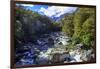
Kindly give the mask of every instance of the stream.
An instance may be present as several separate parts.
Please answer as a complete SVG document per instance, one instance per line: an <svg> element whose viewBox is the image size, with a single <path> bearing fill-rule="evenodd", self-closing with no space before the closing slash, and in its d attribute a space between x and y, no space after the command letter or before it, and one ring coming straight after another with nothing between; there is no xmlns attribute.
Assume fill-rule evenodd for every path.
<svg viewBox="0 0 100 69"><path fill-rule="evenodd" d="M49 34L44 34L40 36L36 40L34 43L30 43L30 42L26 44L25 45L20 47L21 48L16 48L16 53L15 57L17 58L15 58L16 62L15 60L16 65L28 65L33 64L31 65L35 64L33 65L40 64L45 64L60 63L66 63L75 62L79 62L86 61L92 57L90 56L94 57L94 54L90 54L92 53L92 50L84 50L80 52L79 53L79 49L71 51L70 52L66 50L66 46L67 46L70 40L70 38L66 36L63 32L53 32ZM77 44L78 48L80 46L84 46L81 44Z"/></svg>

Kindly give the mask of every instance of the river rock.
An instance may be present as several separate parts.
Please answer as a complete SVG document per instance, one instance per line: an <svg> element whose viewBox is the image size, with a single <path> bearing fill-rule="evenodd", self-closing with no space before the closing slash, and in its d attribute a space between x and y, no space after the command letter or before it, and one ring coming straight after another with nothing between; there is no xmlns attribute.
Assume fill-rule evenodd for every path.
<svg viewBox="0 0 100 69"><path fill-rule="evenodd" d="M45 57L38 57L36 61L37 61L37 64L48 64L49 63L49 59Z"/></svg>
<svg viewBox="0 0 100 69"><path fill-rule="evenodd" d="M89 49L91 50L83 50L81 58L83 61L89 61L93 59L94 57L94 55L93 50Z"/></svg>
<svg viewBox="0 0 100 69"><path fill-rule="evenodd" d="M81 42L80 44L76 44L76 49L84 50L85 48L83 44Z"/></svg>
<svg viewBox="0 0 100 69"><path fill-rule="evenodd" d="M70 59L70 54L68 53L61 53L63 54L59 53L54 53L56 54L53 54L52 62L55 63L64 63L65 61L68 62L70 61L69 57Z"/></svg>
<svg viewBox="0 0 100 69"><path fill-rule="evenodd" d="M34 64L34 60L32 59L23 59L23 57L20 61L22 65L25 65Z"/></svg>
<svg viewBox="0 0 100 69"><path fill-rule="evenodd" d="M38 57L36 60L38 64L48 64L50 59L50 55L46 52L40 52L40 56L39 54Z"/></svg>
<svg viewBox="0 0 100 69"><path fill-rule="evenodd" d="M27 64L44 64L59 63L66 63L71 61L73 60L69 57L71 57L69 53L65 53L66 51L65 45L69 44L67 42L69 38L68 38L64 35L57 32L54 33L54 32L50 34L44 34L40 36L41 37L35 39L35 43L31 44L31 43L26 44L20 49L25 50L24 52L20 53L22 57L20 59L19 58L17 63L24 64L24 65Z"/></svg>

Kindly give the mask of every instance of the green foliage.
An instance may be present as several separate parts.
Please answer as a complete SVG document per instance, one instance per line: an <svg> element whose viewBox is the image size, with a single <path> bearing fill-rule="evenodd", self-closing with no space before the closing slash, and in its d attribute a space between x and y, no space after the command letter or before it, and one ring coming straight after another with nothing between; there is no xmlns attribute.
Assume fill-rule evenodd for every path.
<svg viewBox="0 0 100 69"><path fill-rule="evenodd" d="M94 25L95 27L94 23L95 21L93 20L95 20L93 15L91 16L86 20L82 26L82 30L81 39L82 43L89 47L92 46L93 46L92 43L94 41L95 35L94 36L95 31L95 29Z"/></svg>
<svg viewBox="0 0 100 69"><path fill-rule="evenodd" d="M71 49L73 49L75 46L75 44L82 43L84 44L85 48L89 49L89 47L90 49L92 45L93 46L94 39L95 37L94 38L95 34L94 36L95 32L95 9L93 8L85 8L81 7L83 8L78 8L76 12L73 14L68 15L66 16L61 20L62 24L62 31L66 33L69 37L73 37L71 39L71 41L67 47Z"/></svg>
<svg viewBox="0 0 100 69"><path fill-rule="evenodd" d="M15 36L19 39L21 39L22 35L23 37L22 25L20 22L20 21L17 20L15 24L15 29L16 27L15 32Z"/></svg>
<svg viewBox="0 0 100 69"><path fill-rule="evenodd" d="M51 26L52 31L61 31L61 28L60 23L56 22L52 22L52 28Z"/></svg>
<svg viewBox="0 0 100 69"><path fill-rule="evenodd" d="M95 26L94 28L95 25L94 20L95 22L95 18L94 15L95 17L95 12L94 8L79 8L77 12L75 13L74 20L74 25L75 29L74 27L74 33L72 39L78 41L78 44L80 42L84 44L86 46L88 47L86 48L90 48L92 46L91 43L92 42L94 41L94 35L93 34L95 30ZM77 42L76 41L76 43L77 43Z"/></svg>
<svg viewBox="0 0 100 69"><path fill-rule="evenodd" d="M74 28L73 21L74 14L69 14L69 15L64 17L61 22L62 22L62 31L66 33L67 35L71 37L72 36L74 32Z"/></svg>
<svg viewBox="0 0 100 69"><path fill-rule="evenodd" d="M15 35L17 40L19 40L19 39L24 41L25 42L33 41L35 39L33 38L37 38L35 37L41 34L50 31L48 30L52 30L51 29L53 25L52 26L52 21L46 16L41 15L36 12L34 12L30 10L25 9L25 7L19 6L17 8L16 6L16 10L15 14L16 12L15 19L16 19L15 22Z"/></svg>

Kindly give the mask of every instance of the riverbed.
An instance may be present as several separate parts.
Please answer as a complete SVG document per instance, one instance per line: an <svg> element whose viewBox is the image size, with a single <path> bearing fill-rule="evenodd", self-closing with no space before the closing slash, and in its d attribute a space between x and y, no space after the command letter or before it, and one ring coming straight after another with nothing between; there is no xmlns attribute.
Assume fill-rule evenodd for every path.
<svg viewBox="0 0 100 69"><path fill-rule="evenodd" d="M15 60L16 65L29 65L33 64L32 65L41 64L45 64L60 63L64 63L79 62L86 61L91 58L90 57L91 56L95 57L93 56L95 55L90 53L92 53L92 50L82 50L80 53L79 49L68 52L70 51L66 50L67 45L69 44L70 39L71 38L67 36L62 32L52 32L48 34L44 34L40 35L37 39L36 38L34 43L29 42L26 44L25 44L19 48L16 48L16 53L15 57L17 58L15 58L16 62ZM79 46L84 46L81 44L76 44ZM89 56L89 57L88 59L87 56Z"/></svg>

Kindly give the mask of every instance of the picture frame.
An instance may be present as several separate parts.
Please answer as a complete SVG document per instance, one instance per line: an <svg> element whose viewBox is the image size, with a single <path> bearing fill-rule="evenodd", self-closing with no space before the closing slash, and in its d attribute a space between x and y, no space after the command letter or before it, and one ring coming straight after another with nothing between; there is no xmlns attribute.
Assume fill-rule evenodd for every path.
<svg viewBox="0 0 100 69"><path fill-rule="evenodd" d="M48 3L47 2L33 2L33 1L11 1L11 36L10 37L11 37L11 40L10 41L11 41L11 68L43 67L43 66L60 66L61 65L91 64L91 63L96 63L96 6L93 5L79 5L79 4L62 4L62 3L49 3L49 2ZM87 56L90 57L92 54L95 57L91 58L92 60L89 61L85 61L85 59L87 60L86 56L85 59L81 57L83 59L82 61L79 61L77 62L78 61L70 62L71 61L71 59L69 60L69 62L67 61L67 62L64 61L65 59L64 59L63 62L62 61L58 61L61 60L58 58L58 55L56 54L57 55L53 54L53 56L52 56L53 59L52 59L53 61L50 61L50 63L48 62L46 63L45 62L42 64L42 60L40 59L41 60L40 62L38 61L39 59L37 60L38 61L38 63L35 61L37 63L31 64L29 63L27 64L27 62L23 63L24 61L27 61L27 60L21 60L21 59L23 59L24 56L22 56L23 55L23 53L25 54L25 53L28 53L26 52L27 50L24 51L24 52L21 51L19 52L20 47L19 47L16 49L16 45L18 46L16 43L16 38L18 40L16 36L20 36L20 34L22 31L21 32L17 32L18 34L16 35L16 30L18 30L16 28L17 25L15 24L16 22L15 22L17 18L17 12L16 12L16 8L18 9L17 6L21 8L23 8L21 4L27 5L30 4L30 5L37 5L37 6L41 6L43 10L43 7L45 7L43 12L43 11L39 14L39 12L38 13L35 13L37 16L40 16L40 19L43 15L46 15L45 18L42 19L43 20L44 19L44 23L46 20L45 19L46 19L46 17L51 17L51 15L53 16L54 14L52 14L52 12L51 13L49 12L51 10L47 11L46 9L48 9L49 6L54 6L57 7L58 6L59 7L60 6L60 7L72 7L73 8L73 7L78 7L78 8L81 8L81 11L82 11L82 8L90 8L89 12L87 11L88 9L85 10L86 11L89 13L87 15L89 15L89 17L87 16L88 19L90 17L90 11L92 7L93 10L92 11L93 11L93 13L91 13L91 14L93 14L93 19L92 16L91 17L92 19L94 20L92 25L93 27L92 28L93 29L92 35L89 36L89 35L86 34L87 36L82 35L83 37L79 38L83 40L81 42L79 41L80 43L78 43L76 42L75 46L77 45L79 45L79 46L82 45L82 51L83 53L82 54L84 54L86 52L86 54L87 54L87 52L90 54L90 56L89 55L85 55ZM78 13L76 13L78 10L75 11L75 10L71 9L71 11L68 12L74 11L72 12L72 13L69 14L63 13L63 14L61 14L61 15L64 15L60 17L60 20L58 18L56 18L57 16L55 16L55 18L52 18L52 19L56 19L54 21L56 21L57 22L57 20L60 21L62 18L64 18L65 16L68 16L74 12L75 12L75 15L71 16L75 18L75 15L79 15L80 17L81 13L78 14ZM27 42L32 43L32 42L29 41L34 39L35 40L35 38L32 38L32 37L23 38L26 37L28 34L25 36L26 33L25 33L25 31L24 31L24 35L20 37L23 37L22 39L22 41L20 41L21 39L19 41L22 43L25 43L24 46ZM90 48L89 50L86 49L86 50L83 50L83 47L84 45L81 44L83 42L83 44L85 44L87 40L87 43L89 43L89 42L93 42L93 44L92 44L94 46L90 47L91 49L93 49L93 50L91 54L89 52L91 52ZM21 18L23 16L24 17L24 14L26 14L27 13L27 11L26 12L24 12L27 7L27 6L24 7L25 8L24 11L21 13L20 10L18 11L18 16L21 16L21 17L18 18L18 19ZM40 32L38 34L34 35L35 36L38 35L38 37L36 39L38 38L37 42L39 42L40 41L40 45L41 45L42 41L39 39L42 38L42 40L44 40L44 37L40 35L38 35L38 34L40 34ZM46 54L42 52L42 50L39 49L40 52L39 53L37 56L42 56L43 54ZM22 54L20 57L20 59L18 58L18 63L17 62L16 60L17 60L17 58L16 55L18 56L20 53ZM29 7L30 9L27 9L27 10L32 10L33 9L33 10L39 7L34 6L35 8L34 9L32 7ZM83 26L85 25L87 27L82 30L84 31L84 29L87 30L86 28L88 28L88 25L85 25L86 22L85 22ZM51 39L50 37L48 40L50 40L51 43L53 41L54 42L54 40L52 40L53 38ZM88 37L93 37L93 40L91 39L88 41L89 38ZM21 25L19 24L20 22L19 22L20 20L17 20L18 21L18 27ZM32 14L32 12L31 11L30 12L28 12L28 14ZM83 34L86 33L91 34L87 32L83 32ZM47 50L49 50L49 48L47 48L45 51L47 52ZM60 14L59 12L60 12L59 9L58 12L56 13L56 15L57 15L57 13L59 13ZM69 40L69 43L71 41L73 42L73 40ZM59 44L61 44L62 46L63 42L62 43L60 42ZM60 57L60 56L63 56L63 54L60 54L60 56L59 56ZM22 14L24 12L24 14L22 16L20 14ZM44 26L42 28L40 28L40 30L43 29ZM34 61L31 60L30 62L32 61L32 63L33 63ZM16 54L16 52L18 50L18 53ZM42 52L42 55L39 54ZM91 26L91 22L89 26ZM47 35L47 36L51 36L51 35ZM55 53L55 49L53 49ZM83 17L86 17L84 16L85 14L84 14ZM67 17L66 18L65 20L67 20ZM64 25L63 26L61 25L62 27L64 27ZM48 37L45 38L46 40ZM29 54L24 57L28 56ZM44 13L44 11L47 13ZM36 20L33 20L33 22ZM31 26L28 26L28 27L31 27ZM88 29L91 30L91 28ZM22 47L22 50L24 47ZM50 49L53 47L50 47ZM88 20L86 21L89 22ZM63 10L61 12L63 12ZM50 16L49 14L51 14ZM58 15L59 17L60 15ZM78 16L76 16L76 17L78 17ZM90 18L91 21L90 22L92 21ZM64 20L62 20L63 22ZM59 29L58 27L57 29ZM55 30L54 28L53 30ZM31 36L30 34L29 36ZM73 37L75 36L73 35ZM41 36L41 37L39 37L39 36ZM57 39L54 37L55 39ZM32 39L30 39L30 38L32 38ZM77 40L75 39L75 41ZM88 44L86 46L88 46ZM49 54L51 54L50 52ZM19 62L21 60L21 62ZM41 63L40 65L39 63ZM18 66L17 64L19 64ZM37 11L34 11L37 12ZM36 14L39 14L39 15ZM36 22L39 23L39 22ZM76 27L75 25L74 26ZM53 46L54 46L54 43ZM67 51L70 52L70 51ZM34 56L34 53L33 56ZM20 4L18 5L18 4ZM34 15L33 16L34 17ZM47 19L48 20L48 18ZM69 19L71 19L69 18ZM86 20L86 19L84 18ZM39 21L37 20L37 21ZM83 21L85 21L83 20ZM76 24L78 24L76 23ZM49 27L50 25L48 27ZM34 26L34 27L36 27ZM74 29L76 29L74 28ZM53 35L52 36L53 37ZM85 38L86 37L86 39ZM28 39L29 38L29 40ZM19 46L21 46L19 45ZM43 46L45 46L43 45ZM36 49L34 48L34 49ZM70 49L68 48L70 50ZM60 51L60 52L62 52ZM33 57L32 58L33 59ZM36 58L37 59L37 57ZM16 4L17 4L17 5ZM40 9L40 8L39 8ZM39 11L39 10L38 10ZM57 11L57 10L56 10ZM84 10L83 10L84 11ZM54 11L53 11L54 12ZM20 12L20 13L19 12ZM48 12L49 12L49 13ZM65 15L66 14L66 15ZM27 15L26 15L27 16ZM30 15L31 16L31 15ZM41 15L41 16L40 15ZM27 18L27 17L26 17ZM77 18L76 18L77 19ZM26 20L26 19L25 19ZM77 20L76 20L77 21ZM41 21L40 21L41 22ZM48 21L47 21L48 22ZM27 23L27 22L26 22ZM32 25L32 24L31 24ZM25 25L24 25L25 26ZM27 26L27 25L26 25ZM38 26L37 26L38 27ZM71 27L71 26L70 26ZM47 28L46 28L47 29ZM33 29L34 30L34 29ZM78 29L79 30L79 29ZM28 30L29 31L29 30ZM58 31L58 30L57 30ZM32 32L32 31L31 31ZM75 32L75 31L74 31ZM42 32L43 33L43 32ZM47 34L47 33L46 34ZM54 33L53 34L54 34ZM32 35L33 35L33 34ZM68 35L68 34L67 34ZM59 37L60 37L60 36ZM19 37L18 38L19 38ZM39 37L39 38L38 38ZM84 37L84 38L83 37ZM24 39L25 39L25 40ZM25 41L26 41L26 42ZM35 41L36 42L36 41ZM39 43L38 43L39 44ZM29 46L28 46L29 47ZM43 47L44 48L44 47ZM76 47L75 47L76 48ZM38 48L37 49L38 49ZM34 51L34 50L33 50ZM44 50L43 51L44 51ZM57 50L58 51L58 50ZM74 51L74 50L73 50ZM85 51L85 52L84 51ZM58 53L58 52L57 52ZM64 52L63 53L64 53ZM80 53L80 52L79 53ZM75 55L75 54L74 55ZM54 56L55 55L55 56ZM72 56L72 55L71 56ZM79 56L79 55L78 55ZM55 58L56 57L56 58ZM63 57L62 57L63 58ZM68 59L69 59L69 58ZM16 60L15 59L16 59ZM57 60L56 60L57 59ZM67 60L67 59L66 59ZM75 60L76 60L76 59ZM84 61L83 61L84 60ZM61 62L61 63L60 62ZM22 65L21 65L22 64Z"/></svg>

